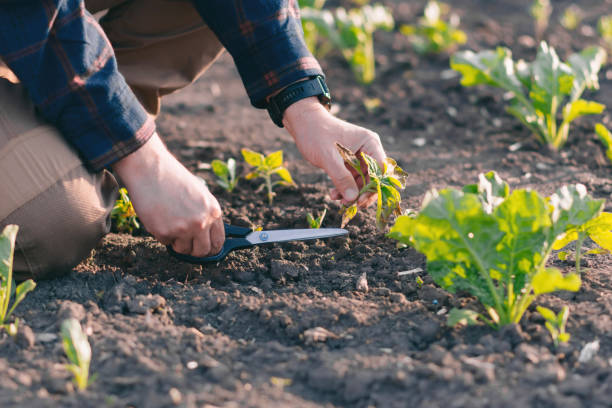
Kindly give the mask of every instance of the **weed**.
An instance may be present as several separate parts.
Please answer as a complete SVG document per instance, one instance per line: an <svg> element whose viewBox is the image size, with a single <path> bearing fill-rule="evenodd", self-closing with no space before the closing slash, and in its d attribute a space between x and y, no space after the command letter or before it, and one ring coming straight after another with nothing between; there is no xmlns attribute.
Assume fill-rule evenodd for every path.
<svg viewBox="0 0 612 408"><path fill-rule="evenodd" d="M227 191L232 192L236 186L238 182L239 178L236 174L236 162L234 158L229 158L226 163L220 160L213 160L211 163L211 167L214 173L217 177L217 184Z"/></svg>
<svg viewBox="0 0 612 408"><path fill-rule="evenodd" d="M324 219L326 215L327 211L325 208L316 218L310 213L308 213L306 217L307 221L308 224L310 228L315 229L321 228Z"/></svg>
<svg viewBox="0 0 612 408"><path fill-rule="evenodd" d="M137 215L130 199L126 188L121 188L119 191L119 196L111 212L111 219L114 221L117 231L132 233L134 229L140 228L140 225L137 219Z"/></svg>
<svg viewBox="0 0 612 408"><path fill-rule="evenodd" d="M558 314L556 314L550 309L541 306L537 306L537 310L546 321L545 326L548 330L552 338L555 347L558 347L560 343L564 343L568 342L570 338L570 334L566 332L566 326L569 315L569 310L568 306L564 306Z"/></svg>

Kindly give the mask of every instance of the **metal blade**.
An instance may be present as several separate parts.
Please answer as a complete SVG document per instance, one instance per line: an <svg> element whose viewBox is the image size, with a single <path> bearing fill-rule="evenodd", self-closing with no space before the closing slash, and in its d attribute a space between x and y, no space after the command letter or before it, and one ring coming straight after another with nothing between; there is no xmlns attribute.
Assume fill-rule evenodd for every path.
<svg viewBox="0 0 612 408"><path fill-rule="evenodd" d="M320 229L293 229L281 230L259 231L255 231L247 235L246 239L253 244L258 244L278 242L284 242L298 240L308 240L326 238L341 236L349 234L347 230L338 228L324 228Z"/></svg>

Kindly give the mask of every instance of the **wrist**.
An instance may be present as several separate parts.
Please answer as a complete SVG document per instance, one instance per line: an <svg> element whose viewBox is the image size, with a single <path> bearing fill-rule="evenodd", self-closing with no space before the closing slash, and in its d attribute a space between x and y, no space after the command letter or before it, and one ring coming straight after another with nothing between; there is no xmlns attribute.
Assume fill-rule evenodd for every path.
<svg viewBox="0 0 612 408"><path fill-rule="evenodd" d="M137 150L131 153L115 163L111 166L114 171L124 183L129 184L137 181L143 177L155 177L159 172L159 165L165 155L170 154L156 132L148 141Z"/></svg>
<svg viewBox="0 0 612 408"><path fill-rule="evenodd" d="M306 98L298 101L289 106L285 111L283 118L283 124L290 133L294 134L294 131L300 127L301 122L312 120L313 116L330 115L329 111L322 105L317 97L313 95L313 97Z"/></svg>

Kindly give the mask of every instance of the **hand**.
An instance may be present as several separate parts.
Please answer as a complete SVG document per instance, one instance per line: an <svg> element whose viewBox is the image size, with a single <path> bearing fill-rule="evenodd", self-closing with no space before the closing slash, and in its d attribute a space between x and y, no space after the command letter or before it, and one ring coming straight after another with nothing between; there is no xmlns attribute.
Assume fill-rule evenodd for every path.
<svg viewBox="0 0 612 408"><path fill-rule="evenodd" d="M352 204L358 197L359 190L364 186L359 174L346 166L335 146L336 141L355 153L362 152L372 156L381 166L386 156L378 135L370 130L351 124L335 117L322 106L316 97L303 99L293 104L286 109L282 123L293 137L298 148L306 160L325 171L330 177L335 187L331 192L332 199L341 199L344 205ZM363 207L368 206L376 200L376 194L371 194L359 198L358 206Z"/></svg>
<svg viewBox="0 0 612 408"><path fill-rule="evenodd" d="M202 181L188 171L166 148L156 133L148 142L139 149L114 164L113 168L126 186L138 215L144 226L162 244L171 245L176 252L199 257L217 254L221 249L225 239L222 212L218 202Z"/></svg>

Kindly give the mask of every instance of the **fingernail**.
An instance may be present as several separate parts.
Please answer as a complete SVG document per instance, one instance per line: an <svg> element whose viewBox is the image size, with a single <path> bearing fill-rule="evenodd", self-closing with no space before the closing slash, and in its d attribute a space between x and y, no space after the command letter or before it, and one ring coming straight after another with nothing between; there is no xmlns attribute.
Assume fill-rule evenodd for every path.
<svg viewBox="0 0 612 408"><path fill-rule="evenodd" d="M345 200L352 201L356 200L358 195L358 191L357 190L353 188L350 188L346 190L344 196Z"/></svg>

